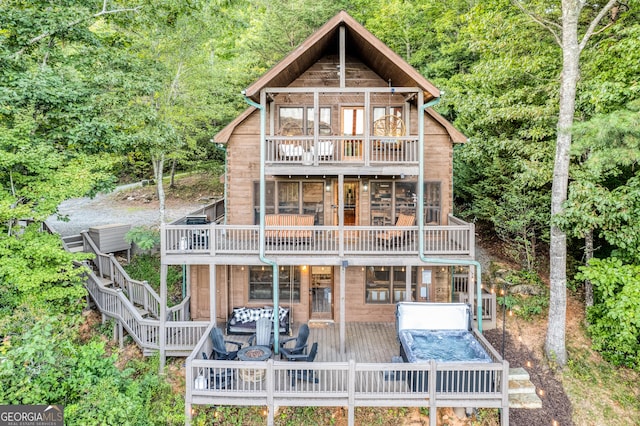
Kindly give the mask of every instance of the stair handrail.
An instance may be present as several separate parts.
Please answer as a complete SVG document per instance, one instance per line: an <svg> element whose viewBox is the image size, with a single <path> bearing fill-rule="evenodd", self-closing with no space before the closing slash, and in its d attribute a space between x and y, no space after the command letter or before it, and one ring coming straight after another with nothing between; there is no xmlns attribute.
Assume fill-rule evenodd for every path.
<svg viewBox="0 0 640 426"><path fill-rule="evenodd" d="M139 285L143 290L142 300L139 303L137 299L132 302L138 303L158 319L159 317L161 300L159 295L155 291L146 281L133 280L115 258L114 254L105 254L101 252L87 231L81 231L85 244L96 257L93 261L97 267L102 278L106 276L110 279L114 281L114 286L126 290L130 298L135 293L132 289L134 285Z"/></svg>
<svg viewBox="0 0 640 426"><path fill-rule="evenodd" d="M83 238L84 244L83 250L92 253L97 257L91 261L98 267L99 276L103 278L105 277L105 270L109 267L110 269L110 263L109 256L103 253L101 253L97 246L89 234L85 229L81 234ZM110 270L108 275L110 278L113 274ZM103 260L107 263L103 266Z"/></svg>
<svg viewBox="0 0 640 426"><path fill-rule="evenodd" d="M159 319L161 301L160 297L154 289L150 286L146 280L141 281L132 279L113 254L109 254L109 258L111 263L111 268L113 271L111 278L117 286L126 289L129 297L133 303L137 303L141 305L155 317ZM134 286L141 288L143 292L141 298L137 298L138 292L133 290Z"/></svg>
<svg viewBox="0 0 640 426"><path fill-rule="evenodd" d="M168 321L189 321L190 313L190 296L186 296L180 303L172 307L167 308Z"/></svg>
<svg viewBox="0 0 640 426"><path fill-rule="evenodd" d="M149 328L159 329L159 324L158 320L152 319L146 319L142 317L135 307L123 293L122 289L118 288L108 288L103 285L93 271L89 270L87 273L87 290L98 307L101 313L113 318L117 319L127 332L140 347L144 349L159 349L157 341L143 340L142 335L153 336L158 336L158 330L150 332ZM102 295L108 295L114 297L117 302L117 306L108 306L103 299ZM144 328L148 330L147 333L137 333Z"/></svg>

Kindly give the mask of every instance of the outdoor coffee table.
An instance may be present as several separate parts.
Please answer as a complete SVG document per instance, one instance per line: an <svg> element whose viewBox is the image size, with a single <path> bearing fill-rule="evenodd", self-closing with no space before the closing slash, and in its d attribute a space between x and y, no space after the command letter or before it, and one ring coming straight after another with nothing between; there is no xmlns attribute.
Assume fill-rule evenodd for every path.
<svg viewBox="0 0 640 426"><path fill-rule="evenodd" d="M240 350L239 349L237 356L240 361L264 361L270 358L272 354L271 349L265 346L249 346ZM256 382L263 381L267 370L251 368L242 368L238 370L240 378L245 381Z"/></svg>

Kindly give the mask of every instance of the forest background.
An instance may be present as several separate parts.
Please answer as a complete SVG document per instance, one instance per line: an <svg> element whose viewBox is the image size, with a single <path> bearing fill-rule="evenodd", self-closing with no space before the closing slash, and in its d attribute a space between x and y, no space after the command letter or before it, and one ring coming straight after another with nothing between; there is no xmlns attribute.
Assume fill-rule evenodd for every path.
<svg viewBox="0 0 640 426"><path fill-rule="evenodd" d="M557 124L562 54L551 33L538 24L556 20L561 13L560 2L520 1L533 14L527 15L514 1L290 0L146 0L132 1L82 0L32 1L6 0L0 2L0 301L0 381L0 404L64 403L70 423L82 424L89 412L106 422L181 423L180 396L165 391L171 386L154 372L153 362L119 368L100 340L79 338L84 291L77 271L70 264L82 256L63 252L58 237L38 232L38 225L52 215L63 200L111 189L117 182L152 177L155 169L222 172L225 152L210 141L212 136L246 107L240 92L335 14L344 9L445 93L437 109L470 139L455 150L454 163L456 215L476 223L484 233L498 236L506 254L524 270L547 276L549 232L551 220L569 234L568 289L584 295L592 345L613 365L640 370L640 177L637 164L640 153L640 2L633 0L616 3L582 53L571 158L569 198L563 216L550 216L550 200ZM590 23L599 6L586 4L580 19Z"/></svg>

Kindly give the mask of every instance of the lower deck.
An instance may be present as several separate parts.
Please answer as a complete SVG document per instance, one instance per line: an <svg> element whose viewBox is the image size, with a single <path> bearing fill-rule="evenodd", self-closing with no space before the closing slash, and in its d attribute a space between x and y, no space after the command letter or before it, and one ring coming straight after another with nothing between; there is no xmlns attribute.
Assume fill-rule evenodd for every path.
<svg viewBox="0 0 640 426"><path fill-rule="evenodd" d="M399 344L396 331L395 324L390 322L362 322L358 323L350 322L344 324L345 330L345 352L340 354L340 342L339 329L341 325L333 322L312 321L308 323L310 332L308 340L309 348L314 342L318 342L318 353L315 361L324 362L345 362L351 360L368 363L385 363L392 362L392 357L399 355ZM240 342L246 346L251 335L243 335L229 334L224 339ZM291 335L296 337L300 323L295 323L292 328ZM224 323L218 323L219 328L224 329ZM281 340L290 336L282 335Z"/></svg>

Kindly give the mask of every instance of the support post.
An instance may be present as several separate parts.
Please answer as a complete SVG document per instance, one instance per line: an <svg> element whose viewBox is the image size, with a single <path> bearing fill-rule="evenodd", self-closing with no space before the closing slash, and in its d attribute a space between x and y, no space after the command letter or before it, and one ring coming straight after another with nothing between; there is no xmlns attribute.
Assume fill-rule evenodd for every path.
<svg viewBox="0 0 640 426"><path fill-rule="evenodd" d="M437 386L436 388L437 380L437 366L435 360L430 360L429 365L428 380L429 386L429 414L430 426L437 426L437 407L436 394Z"/></svg>
<svg viewBox="0 0 640 426"><path fill-rule="evenodd" d="M209 264L209 300L210 320L213 325L216 326L217 316L216 294L217 290L217 271L216 264Z"/></svg>
<svg viewBox="0 0 640 426"><path fill-rule="evenodd" d="M160 358L159 363L159 374L163 376L166 359L166 337L167 303L167 277L168 267L165 263L161 264L160 279L160 307L159 330L159 337L158 341Z"/></svg>
<svg viewBox="0 0 640 426"><path fill-rule="evenodd" d="M355 426L355 392L356 374L355 370L356 364L352 358L350 361L349 359L348 380L348 426Z"/></svg>
<svg viewBox="0 0 640 426"><path fill-rule="evenodd" d="M340 268L340 289L339 300L340 320L339 325L340 353L345 356L346 350L346 342L345 344L346 336L346 293L346 270L345 263L348 261L343 261Z"/></svg>

